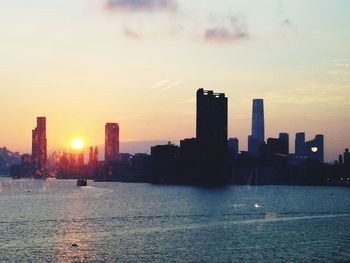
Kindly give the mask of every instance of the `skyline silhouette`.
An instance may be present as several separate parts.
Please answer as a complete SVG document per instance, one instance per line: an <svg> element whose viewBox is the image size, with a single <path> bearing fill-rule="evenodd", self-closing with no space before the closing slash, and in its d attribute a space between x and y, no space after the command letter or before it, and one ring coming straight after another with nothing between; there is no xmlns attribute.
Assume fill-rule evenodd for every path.
<svg viewBox="0 0 350 263"><path fill-rule="evenodd" d="M105 122L105 140L104 144L100 143L94 144L89 143L89 135L82 136L77 134L78 138L84 141L83 151L87 157L89 146L102 148L104 153L97 154L99 159L105 159L106 149L104 145L113 143L107 143L108 139L108 136L117 136L118 139L109 151L113 151L112 155L115 157L110 157L116 159L119 152L132 153L130 154L139 153L150 153L150 147L161 142L168 142L172 140L130 141L121 141L119 138L119 127L120 123ZM226 140L236 138L239 142L239 152L243 151L247 151L252 155L258 156L258 149L264 141L267 142L267 138L271 139L274 137L267 136L265 141L264 130L265 130L264 111L264 99L252 99L251 124L251 132L256 135L247 135L246 140L248 148L242 148L241 145L243 141L234 136L228 136ZM68 139L62 147L54 149L50 149L46 138L46 116L44 117L37 117L37 128L33 129L32 133L32 153L36 154L35 148L45 148L45 155L58 151L68 151L72 148ZM320 136L324 137L317 132L315 138L305 136L306 132L302 129L297 128L296 137L296 141L298 140L298 136L303 136L303 141L310 144ZM292 140L290 142L287 138L288 144L288 151L298 153L297 143ZM324 159L327 155L327 151L323 149L324 145L322 148L322 161L332 163L338 158L340 150L333 159ZM43 137L39 139L45 141L40 144L36 143L36 129L45 130ZM255 140L251 150L249 150L249 144L254 136L261 136L259 146ZM126 144L128 143L135 144L124 151L120 151L120 145ZM281 130L279 130L275 133L284 134L289 135L289 133ZM181 140L180 138L179 143L175 142L173 143L180 145ZM342 150L349 146L343 145ZM142 144L144 145L138 148L138 144ZM73 135L70 140L76 139ZM127 150L131 148L131 152ZM323 145L323 139L322 137L322 145ZM27 152L21 152L24 154ZM42 159L45 157L39 157Z"/></svg>
<svg viewBox="0 0 350 263"><path fill-rule="evenodd" d="M32 133L32 153L20 155L21 161L9 166L9 173L15 180L22 177L29 178L45 179L51 177L62 179L92 179L96 181L141 182L164 184L223 185L232 184L276 184L299 185L348 185L349 156L347 147L343 155L339 155L333 164L324 163L325 141L323 134L316 134L314 139L306 141L304 132L295 133L295 153L289 150L289 134L285 132L279 132L279 138L268 137L265 141L264 132L264 99L253 99L252 104L252 134L247 137L249 145L248 151L240 150L238 138L228 138L228 99L224 93L216 93L211 90L198 89L196 93L196 136L181 139L179 146L170 142L151 146L151 154L143 153L132 154L120 152L119 145L120 124L108 122L105 125L105 157L99 161L99 150L97 146L88 146L88 153L84 147L84 141L80 138L73 138L71 148L61 152L55 152L48 156L47 151L46 128L46 117L37 117L37 126Z"/></svg>

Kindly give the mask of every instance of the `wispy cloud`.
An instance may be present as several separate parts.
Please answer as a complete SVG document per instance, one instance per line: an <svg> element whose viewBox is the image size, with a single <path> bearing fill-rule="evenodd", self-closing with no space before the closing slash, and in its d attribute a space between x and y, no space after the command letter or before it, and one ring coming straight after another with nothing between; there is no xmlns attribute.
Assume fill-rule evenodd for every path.
<svg viewBox="0 0 350 263"><path fill-rule="evenodd" d="M339 83L348 84L350 83L350 59L346 58L342 58L340 59L336 59L332 61L332 68L327 72L329 75L333 77L333 80Z"/></svg>
<svg viewBox="0 0 350 263"><path fill-rule="evenodd" d="M285 104L304 105L314 103L325 105L333 105L337 106L346 105L350 105L350 101L348 100L350 93L350 86L348 85L341 86L333 84L329 84L327 85L310 85L298 88L288 90L280 91L276 91L272 93L265 95L264 98L272 104Z"/></svg>
<svg viewBox="0 0 350 263"><path fill-rule="evenodd" d="M171 79L167 78L169 79L164 79L160 81L148 89L155 89L162 86L163 85L169 82L170 82Z"/></svg>
<svg viewBox="0 0 350 263"><path fill-rule="evenodd" d="M241 18L237 16L231 16L230 18L229 16L229 21L228 25L222 26L217 26L206 29L204 33L204 40L208 42L219 43L230 43L235 42L239 40L248 38L249 36L248 30L245 21Z"/></svg>
<svg viewBox="0 0 350 263"><path fill-rule="evenodd" d="M125 12L168 12L172 13L177 12L178 8L178 5L176 0L108 0L107 4L106 5L107 9L112 10L110 11Z"/></svg>
<svg viewBox="0 0 350 263"><path fill-rule="evenodd" d="M133 30L126 26L124 26L122 31L124 36L130 39L137 40L142 40L143 36L141 33L137 32L134 30Z"/></svg>
<svg viewBox="0 0 350 263"><path fill-rule="evenodd" d="M176 86L182 83L181 81L177 81L172 84L162 88L162 90L167 90Z"/></svg>
<svg viewBox="0 0 350 263"><path fill-rule="evenodd" d="M338 67L346 68L350 67L350 59L344 58L340 59L338 59L334 60L335 65Z"/></svg>

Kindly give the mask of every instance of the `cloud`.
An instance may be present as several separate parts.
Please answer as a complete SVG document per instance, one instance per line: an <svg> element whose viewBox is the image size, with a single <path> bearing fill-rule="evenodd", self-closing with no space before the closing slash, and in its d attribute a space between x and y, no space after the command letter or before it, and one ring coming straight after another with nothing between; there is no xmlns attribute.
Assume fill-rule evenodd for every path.
<svg viewBox="0 0 350 263"><path fill-rule="evenodd" d="M160 81L148 89L155 90L153 89L163 90L167 90L179 85L183 82L179 81L173 81L170 79L165 79Z"/></svg>
<svg viewBox="0 0 350 263"><path fill-rule="evenodd" d="M228 26L219 26L206 29L204 33L204 40L208 42L221 43L230 43L235 42L239 40L245 39L249 37L249 33L248 32L246 23L241 18L233 16L229 18L229 22Z"/></svg>
<svg viewBox="0 0 350 263"><path fill-rule="evenodd" d="M167 78L169 79L164 79L160 81L148 89L154 89L159 87L171 81L171 79Z"/></svg>
<svg viewBox="0 0 350 263"><path fill-rule="evenodd" d="M305 85L305 86L287 90L275 91L264 96L264 99L271 104L285 104L283 105L291 104L298 105L321 104L324 106L329 105L336 106L338 107L343 105L348 106L350 105L348 98L350 93L349 85L327 84L317 84L313 85Z"/></svg>
<svg viewBox="0 0 350 263"><path fill-rule="evenodd" d="M162 88L162 90L167 90L176 86L182 83L181 81L177 81L172 84Z"/></svg>
<svg viewBox="0 0 350 263"><path fill-rule="evenodd" d="M334 60L334 62L337 67L346 68L350 67L350 59L344 58L340 59Z"/></svg>
<svg viewBox="0 0 350 263"><path fill-rule="evenodd" d="M126 26L123 27L123 32L124 36L130 39L137 40L142 40L143 37L142 34L135 31Z"/></svg>
<svg viewBox="0 0 350 263"><path fill-rule="evenodd" d="M177 11L178 10L178 6L176 0L108 0L107 4L106 5L107 9L114 11L123 12L168 12L172 13Z"/></svg>

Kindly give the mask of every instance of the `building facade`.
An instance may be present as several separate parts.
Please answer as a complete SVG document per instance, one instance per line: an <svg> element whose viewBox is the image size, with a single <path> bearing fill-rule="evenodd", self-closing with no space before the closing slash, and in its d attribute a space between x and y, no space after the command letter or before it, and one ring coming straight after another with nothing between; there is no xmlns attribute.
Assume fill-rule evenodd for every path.
<svg viewBox="0 0 350 263"><path fill-rule="evenodd" d="M36 128L32 130L32 161L35 168L35 173L39 175L42 173L45 167L47 159L47 148L46 127L46 117L37 117L37 124Z"/></svg>
<svg viewBox="0 0 350 263"><path fill-rule="evenodd" d="M253 99L252 112L252 132L250 136L248 138L248 152L252 155L258 157L260 153L260 150L261 146L265 144L265 136L264 115L264 106L263 99Z"/></svg>
<svg viewBox="0 0 350 263"><path fill-rule="evenodd" d="M113 161L118 160L119 154L119 127L118 123L106 123L105 128L105 160L108 161Z"/></svg>
<svg viewBox="0 0 350 263"><path fill-rule="evenodd" d="M214 93L213 91L201 89L197 89L197 93L196 122L196 139L202 144L210 145L215 146L222 147L227 148L228 129L227 131L228 123L228 112L227 108L228 100L224 93Z"/></svg>

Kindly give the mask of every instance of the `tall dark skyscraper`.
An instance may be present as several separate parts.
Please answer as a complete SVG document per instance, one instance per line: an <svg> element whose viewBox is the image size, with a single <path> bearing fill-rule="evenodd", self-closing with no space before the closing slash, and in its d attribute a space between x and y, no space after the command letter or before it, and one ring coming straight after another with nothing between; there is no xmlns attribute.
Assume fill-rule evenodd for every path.
<svg viewBox="0 0 350 263"><path fill-rule="evenodd" d="M197 99L196 132L196 137L200 144L214 145L220 147L227 147L227 143L228 133L227 129L228 125L228 102L227 98L224 93L216 93L202 89L197 89Z"/></svg>
<svg viewBox="0 0 350 263"><path fill-rule="evenodd" d="M281 154L283 154L287 156L289 155L289 134L284 132L285 133L279 133L279 139L281 142L282 146L281 150Z"/></svg>
<svg viewBox="0 0 350 263"><path fill-rule="evenodd" d="M296 132L295 143L295 153L296 157L303 157L305 154L305 133L303 132L298 132L297 134Z"/></svg>
<svg viewBox="0 0 350 263"><path fill-rule="evenodd" d="M105 128L105 160L108 161L114 161L118 159L119 155L119 127L118 123L106 123Z"/></svg>
<svg viewBox="0 0 350 263"><path fill-rule="evenodd" d="M256 138L258 143L260 145L264 144L265 138L264 116L264 108L263 99L255 99L253 100L252 117L252 136Z"/></svg>
<svg viewBox="0 0 350 263"><path fill-rule="evenodd" d="M248 152L254 156L258 156L259 154L260 147L265 143L265 136L264 115L264 108L263 99L254 99L253 101L252 112L252 133L248 138Z"/></svg>
<svg viewBox="0 0 350 263"><path fill-rule="evenodd" d="M46 117L37 117L37 124L36 128L32 130L32 158L33 162L36 167L36 170L40 170L44 169L45 163L46 165L47 155L47 149L46 128Z"/></svg>
<svg viewBox="0 0 350 263"><path fill-rule="evenodd" d="M196 141L188 141L188 143L183 143L183 146L187 145L187 150L191 149L197 154L193 154L196 156L192 163L197 163L198 165L195 172L192 172L198 177L194 181L202 183L212 184L219 183L225 183L228 178L228 158L229 154L228 145L228 100L224 93L215 93L209 90L197 89L197 111L196 134Z"/></svg>

